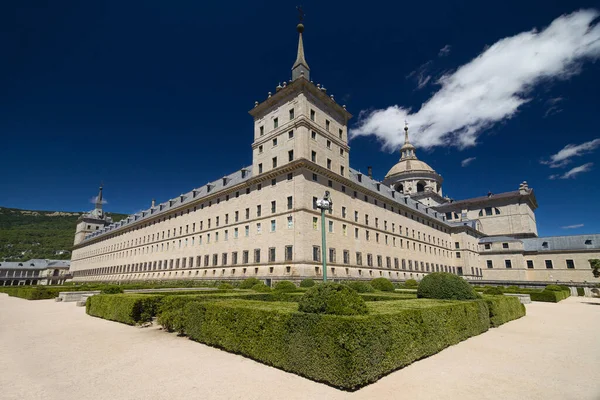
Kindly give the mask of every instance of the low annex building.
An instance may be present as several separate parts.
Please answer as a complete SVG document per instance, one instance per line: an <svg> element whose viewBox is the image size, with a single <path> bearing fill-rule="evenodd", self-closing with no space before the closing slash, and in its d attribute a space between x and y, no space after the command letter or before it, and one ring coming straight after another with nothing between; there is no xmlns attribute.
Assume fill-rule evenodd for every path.
<svg viewBox="0 0 600 400"><path fill-rule="evenodd" d="M204 279L232 280L253 277L268 280L322 278L321 222L317 201L329 190L334 206L327 214L326 228L328 276L333 279L369 279L384 277L394 280L417 279L430 272L443 271L478 280L485 279L589 282L594 280L587 258L600 258L597 235L571 237L574 243L591 241L592 246L566 245L566 241L548 239L553 251L537 250L536 200L532 189L524 182L516 191L455 202L442 195L442 177L430 166L416 157L416 149L410 142L407 126L400 160L380 182L351 168L348 140L348 121L353 117L322 85L313 83L304 53L303 38L304 25L296 27L299 34L297 58L292 68L292 79L277 86L275 91L249 111L254 120L252 165L164 202L113 224L102 212L102 187L95 209L82 217L77 226L71 268L75 281L104 281ZM552 261L551 268L545 262L546 258Z"/></svg>
<svg viewBox="0 0 600 400"><path fill-rule="evenodd" d="M0 286L40 285L57 285L64 284L66 280L71 278L69 273L70 261L66 260L31 259L31 260L20 262L12 262L0 261Z"/></svg>

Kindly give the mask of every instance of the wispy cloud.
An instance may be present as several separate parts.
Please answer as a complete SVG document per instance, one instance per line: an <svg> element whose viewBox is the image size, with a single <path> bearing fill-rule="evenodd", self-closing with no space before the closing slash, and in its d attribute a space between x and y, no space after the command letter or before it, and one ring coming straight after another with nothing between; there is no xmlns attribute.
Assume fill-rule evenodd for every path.
<svg viewBox="0 0 600 400"><path fill-rule="evenodd" d="M414 79L417 83L417 89L421 89L427 85L430 81L432 77L429 73L429 71L432 65L432 61L428 61L420 66L415 70L408 74L406 78L410 78Z"/></svg>
<svg viewBox="0 0 600 400"><path fill-rule="evenodd" d="M585 164L578 167L573 168L565 173L563 174L554 174L549 176L549 179L553 180L558 179L565 179L574 178L578 175L582 173L590 171L594 163L590 162Z"/></svg>
<svg viewBox="0 0 600 400"><path fill-rule="evenodd" d="M563 111L561 107L560 109L559 103L563 101L565 99L561 97L556 97L554 98L549 99L544 103L548 107L544 115L544 119L545 118L552 115L557 114Z"/></svg>
<svg viewBox="0 0 600 400"><path fill-rule="evenodd" d="M374 135L382 141L384 149L395 150L403 144L402 128L406 119L410 122L413 143L426 149L436 146L456 146L460 148L474 146L482 132L499 122L514 116L521 105L531 100L528 95L538 83L560 79L567 79L578 73L583 62L600 57L600 25L593 22L600 14L595 10L581 10L555 19L548 27L541 31L533 30L502 39L486 49L474 59L451 73L446 74L434 82L441 87L418 111L396 105L383 109L361 112L357 127L351 130L351 137Z"/></svg>
<svg viewBox="0 0 600 400"><path fill-rule="evenodd" d="M572 161L571 158L583 155L591 152L600 146L600 137L591 141L585 142L579 145L571 144L567 145L557 153L551 156L549 160L545 160L539 161L543 164L548 165L552 168L557 168L562 167L568 164Z"/></svg>
<svg viewBox="0 0 600 400"><path fill-rule="evenodd" d="M439 57L443 57L448 55L450 53L451 49L451 45L448 44L439 50L438 55Z"/></svg>
<svg viewBox="0 0 600 400"><path fill-rule="evenodd" d="M584 226L584 224L573 224L575 225L571 225L560 227L563 229L575 229L580 228Z"/></svg>
<svg viewBox="0 0 600 400"><path fill-rule="evenodd" d="M461 165L462 167L466 167L472 163L476 158L477 157L469 157L471 158L467 158L461 161Z"/></svg>

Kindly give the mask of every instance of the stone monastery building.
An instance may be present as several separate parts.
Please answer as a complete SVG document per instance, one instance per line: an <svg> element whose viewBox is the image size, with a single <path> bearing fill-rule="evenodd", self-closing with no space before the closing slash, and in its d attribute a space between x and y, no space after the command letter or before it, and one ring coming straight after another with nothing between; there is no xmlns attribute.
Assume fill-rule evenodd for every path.
<svg viewBox="0 0 600 400"><path fill-rule="evenodd" d="M537 202L533 191L524 181L515 191L454 202L442 195L442 177L427 164L418 159L405 126L405 141L399 161L381 183L351 168L347 128L352 115L320 86L312 83L303 48L303 24L298 24L299 37L297 58L292 68L292 78L248 112L254 119L253 161L252 165L179 196L115 223L102 213L102 187L95 209L81 218L77 226L71 269L75 281L104 281L206 279L232 280L254 277L271 281L322 277L321 220L317 202L327 189L331 194L334 209L326 213L327 274L330 279L371 279L382 276L392 280L419 279L429 272L444 271L475 280L595 282L588 259L600 257L600 235L538 238L535 216Z"/></svg>

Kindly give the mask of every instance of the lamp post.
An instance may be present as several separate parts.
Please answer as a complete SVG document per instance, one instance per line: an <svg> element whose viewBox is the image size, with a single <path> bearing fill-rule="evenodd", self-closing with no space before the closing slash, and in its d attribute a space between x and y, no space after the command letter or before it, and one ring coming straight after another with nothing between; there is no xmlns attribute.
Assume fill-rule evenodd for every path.
<svg viewBox="0 0 600 400"><path fill-rule="evenodd" d="M326 233L325 214L325 210L331 211L333 203L330 197L330 192L326 190L323 199L318 199L316 203L317 206L321 211L322 251L323 280L325 283L327 280L326 244Z"/></svg>

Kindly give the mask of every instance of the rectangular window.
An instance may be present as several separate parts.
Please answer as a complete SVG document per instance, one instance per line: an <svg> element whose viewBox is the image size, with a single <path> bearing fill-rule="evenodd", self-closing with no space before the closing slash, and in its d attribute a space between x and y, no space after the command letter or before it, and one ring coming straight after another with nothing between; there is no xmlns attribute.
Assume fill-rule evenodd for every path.
<svg viewBox="0 0 600 400"><path fill-rule="evenodd" d="M275 248L271 247L273 248L269 248L269 262L275 262Z"/></svg>
<svg viewBox="0 0 600 400"><path fill-rule="evenodd" d="M460 243L459 242L455 242L455 248L458 249L460 248Z"/></svg>
<svg viewBox="0 0 600 400"><path fill-rule="evenodd" d="M547 269L552 269L553 267L553 265L552 260L545 260L545 265Z"/></svg>
<svg viewBox="0 0 600 400"><path fill-rule="evenodd" d="M260 132L260 136L263 136L264 134L264 126L260 126L259 130Z"/></svg>
<svg viewBox="0 0 600 400"><path fill-rule="evenodd" d="M247 208L245 210L245 218L248 219L250 218L250 210L251 209Z"/></svg>
<svg viewBox="0 0 600 400"><path fill-rule="evenodd" d="M340 175L344 176L345 171L344 166L340 166Z"/></svg>
<svg viewBox="0 0 600 400"><path fill-rule="evenodd" d="M509 244L508 243L504 243L502 244L503 248L503 249L507 249L509 248Z"/></svg>
<svg viewBox="0 0 600 400"><path fill-rule="evenodd" d="M213 254L213 260L212 265L215 266L218 264L218 254Z"/></svg>
<svg viewBox="0 0 600 400"><path fill-rule="evenodd" d="M343 236L347 236L347 225L345 224L342 225L342 230Z"/></svg>
<svg viewBox="0 0 600 400"><path fill-rule="evenodd" d="M330 125L330 121L328 120L326 120L326 124L325 126L327 131L329 131Z"/></svg>
<svg viewBox="0 0 600 400"><path fill-rule="evenodd" d="M254 252L254 262L256 263L260 263L260 249L255 249Z"/></svg>
<svg viewBox="0 0 600 400"><path fill-rule="evenodd" d="M338 133L339 135L339 139L342 139L343 137L343 130L341 129L339 129Z"/></svg>
<svg viewBox="0 0 600 400"><path fill-rule="evenodd" d="M248 237L249 235L249 225L246 225L245 228L245 237Z"/></svg>
<svg viewBox="0 0 600 400"><path fill-rule="evenodd" d="M293 257L293 246L289 245L285 247L285 261L292 261Z"/></svg>
<svg viewBox="0 0 600 400"><path fill-rule="evenodd" d="M311 131L311 139L316 140L316 133L315 131Z"/></svg>
<svg viewBox="0 0 600 400"><path fill-rule="evenodd" d="M312 180L315 182L319 181L318 180L318 175L314 173L312 175Z"/></svg>
<svg viewBox="0 0 600 400"><path fill-rule="evenodd" d="M257 229L257 234L260 234L261 232L261 223L257 223L256 225Z"/></svg>
<svg viewBox="0 0 600 400"><path fill-rule="evenodd" d="M566 265L568 269L573 269L575 268L574 263L574 261L570 259L567 259L566 261Z"/></svg>
<svg viewBox="0 0 600 400"><path fill-rule="evenodd" d="M274 129L277 128L278 128L278 118L274 118L273 121L273 125Z"/></svg>
<svg viewBox="0 0 600 400"><path fill-rule="evenodd" d="M318 229L318 219L317 217L313 217L313 229L316 230Z"/></svg>
<svg viewBox="0 0 600 400"><path fill-rule="evenodd" d="M505 267L508 268L512 268L512 265L511 260L505 260Z"/></svg>
<svg viewBox="0 0 600 400"><path fill-rule="evenodd" d="M294 135L293 129L292 131L291 129L288 133L288 139L292 139Z"/></svg>
<svg viewBox="0 0 600 400"><path fill-rule="evenodd" d="M313 121L315 121L315 111L311 109L310 112L310 119Z"/></svg>
<svg viewBox="0 0 600 400"><path fill-rule="evenodd" d="M316 161L317 159L316 153L315 151L311 151L311 161L314 162L318 162Z"/></svg>
<svg viewBox="0 0 600 400"><path fill-rule="evenodd" d="M241 261L245 264L247 264L249 261L249 251L245 250L244 252L243 250L243 261Z"/></svg>
<svg viewBox="0 0 600 400"><path fill-rule="evenodd" d="M232 252L232 265L236 265L238 262L238 253L236 252Z"/></svg>
<svg viewBox="0 0 600 400"><path fill-rule="evenodd" d="M222 265L227 265L227 253L222 253Z"/></svg>
<svg viewBox="0 0 600 400"><path fill-rule="evenodd" d="M272 168L277 168L277 157L273 157L272 160Z"/></svg>
<svg viewBox="0 0 600 400"><path fill-rule="evenodd" d="M271 220L271 232L275 232L276 230L276 220Z"/></svg>
<svg viewBox="0 0 600 400"><path fill-rule="evenodd" d="M258 153L261 154L263 153L263 145L260 145L258 148Z"/></svg>
<svg viewBox="0 0 600 400"><path fill-rule="evenodd" d="M258 165L258 169L259 171L257 172L262 173L263 171L263 167L262 163L259 163Z"/></svg>
<svg viewBox="0 0 600 400"><path fill-rule="evenodd" d="M257 217L260 217L261 215L261 205L257 205Z"/></svg>
<svg viewBox="0 0 600 400"><path fill-rule="evenodd" d="M362 253L360 252L356 252L356 264L360 266L362 265Z"/></svg>
<svg viewBox="0 0 600 400"><path fill-rule="evenodd" d="M331 149L331 141L329 140L327 140L326 145L328 149Z"/></svg>
<svg viewBox="0 0 600 400"><path fill-rule="evenodd" d="M461 253L460 252L456 252L456 258L461 258Z"/></svg>
<svg viewBox="0 0 600 400"><path fill-rule="evenodd" d="M329 262L334 263L336 262L336 252L334 248L329 248Z"/></svg>
<svg viewBox="0 0 600 400"><path fill-rule="evenodd" d="M292 196L288 196L287 199L287 209L290 210L293 208L293 198Z"/></svg>
<svg viewBox="0 0 600 400"><path fill-rule="evenodd" d="M343 253L343 260L344 264L349 264L350 261L349 250L344 250Z"/></svg>
<svg viewBox="0 0 600 400"><path fill-rule="evenodd" d="M331 169L331 167L332 163L330 159L327 159L327 168L330 169Z"/></svg>
<svg viewBox="0 0 600 400"><path fill-rule="evenodd" d="M294 110L293 108L289 110L289 118L290 120L294 119Z"/></svg>
<svg viewBox="0 0 600 400"><path fill-rule="evenodd" d="M367 265L370 267L374 266L373 265L373 258L372 254L368 253L370 254L367 254Z"/></svg>
<svg viewBox="0 0 600 400"><path fill-rule="evenodd" d="M318 262L320 262L321 261L320 256L320 246L313 246L313 261Z"/></svg>
<svg viewBox="0 0 600 400"><path fill-rule="evenodd" d="M332 221L328 221L328 229L329 233L333 233L334 222Z"/></svg>
<svg viewBox="0 0 600 400"><path fill-rule="evenodd" d="M288 216L287 218L287 222L288 228L289 229L293 228L293 218L292 216Z"/></svg>
<svg viewBox="0 0 600 400"><path fill-rule="evenodd" d="M238 228L234 228L234 238L236 238L237 240L238 236Z"/></svg>
<svg viewBox="0 0 600 400"><path fill-rule="evenodd" d="M532 269L534 268L533 260L527 260L526 263L527 264L527 268Z"/></svg>
<svg viewBox="0 0 600 400"><path fill-rule="evenodd" d="M289 150L291 151L288 151L288 160L289 162L293 161L294 157L294 153L293 150Z"/></svg>

